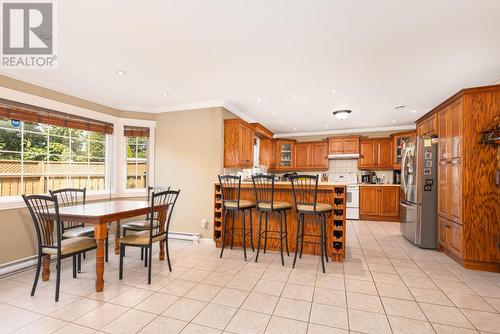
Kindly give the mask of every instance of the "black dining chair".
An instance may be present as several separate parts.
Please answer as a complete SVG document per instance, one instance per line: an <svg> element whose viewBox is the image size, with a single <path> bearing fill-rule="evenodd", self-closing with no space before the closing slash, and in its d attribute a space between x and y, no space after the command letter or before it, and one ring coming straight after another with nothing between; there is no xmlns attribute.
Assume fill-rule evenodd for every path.
<svg viewBox="0 0 500 334"><path fill-rule="evenodd" d="M64 207L86 203L86 188L64 188L56 190L49 190L49 193L53 196L57 197L58 201L60 207ZM94 226L86 226L82 223L77 221L63 221L62 239L77 237L94 237ZM105 261L108 262L108 238L107 236L105 243ZM79 253L78 258L78 271L81 272L81 256ZM82 254L85 260L85 253Z"/></svg>
<svg viewBox="0 0 500 334"><path fill-rule="evenodd" d="M35 227L38 244L38 252L36 273L30 296L34 296L38 281L42 264L42 259L44 255L56 256L56 283L55 302L59 300L60 281L61 273L61 259L69 257L73 257L73 278L77 278L77 255L97 248L94 238L84 237L76 237L65 239L62 238L63 230L63 224L60 219L59 212L59 207L57 197L53 196L39 195L22 195L23 198L29 210Z"/></svg>
<svg viewBox="0 0 500 334"><path fill-rule="evenodd" d="M304 241L305 237L314 238L319 238L319 242L308 241L305 243L314 244L320 244L320 249L321 259L323 274L325 270L324 258L328 263L327 242L327 232L326 225L327 215L333 211L333 206L329 204L317 202L318 186L318 175L294 175L290 177L297 216L296 244L294 258L292 267L295 267L300 239L300 258L302 257ZM318 224L319 231L319 235L309 234L305 234L305 215L313 215L313 224Z"/></svg>
<svg viewBox="0 0 500 334"><path fill-rule="evenodd" d="M132 221L127 222L121 225L123 231L122 235L125 236L128 231L141 231L148 230L150 226L149 221L149 212L144 220ZM156 193L170 190L170 186L165 186L160 185L156 186L148 186L147 191L147 201L150 202L152 193ZM144 254L147 249L141 247L141 260L144 260L144 265L147 266L148 260L147 258L148 254ZM154 218L157 224L157 214L155 211L155 216Z"/></svg>
<svg viewBox="0 0 500 334"><path fill-rule="evenodd" d="M154 191L151 196L151 206L149 214L149 226L147 230L139 231L127 235L120 238L120 252L119 279L123 279L123 259L126 246L143 248L148 257L148 284L151 284L152 248L153 244L157 242L166 242L166 254L169 270L172 271L172 269L169 255L168 238L169 227L173 210L180 191L168 190L156 193Z"/></svg>

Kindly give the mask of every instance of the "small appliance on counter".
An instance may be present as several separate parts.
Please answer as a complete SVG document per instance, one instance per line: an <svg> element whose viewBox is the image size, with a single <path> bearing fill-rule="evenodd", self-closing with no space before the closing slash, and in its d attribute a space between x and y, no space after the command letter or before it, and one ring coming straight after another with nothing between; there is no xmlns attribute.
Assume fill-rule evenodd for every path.
<svg viewBox="0 0 500 334"><path fill-rule="evenodd" d="M361 176L361 182L364 184L368 184L377 183L377 177L375 172L369 171L362 171Z"/></svg>
<svg viewBox="0 0 500 334"><path fill-rule="evenodd" d="M291 173L286 173L281 176L279 181L289 181L290 176L295 175L297 175L297 173L295 172Z"/></svg>
<svg viewBox="0 0 500 334"><path fill-rule="evenodd" d="M393 184L401 184L401 170L394 170L393 173Z"/></svg>

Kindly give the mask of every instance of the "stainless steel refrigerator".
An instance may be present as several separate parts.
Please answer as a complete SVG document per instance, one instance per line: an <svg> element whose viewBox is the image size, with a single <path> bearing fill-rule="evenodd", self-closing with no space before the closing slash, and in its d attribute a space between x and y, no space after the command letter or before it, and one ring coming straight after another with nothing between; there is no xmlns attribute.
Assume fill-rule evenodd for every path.
<svg viewBox="0 0 500 334"><path fill-rule="evenodd" d="M400 219L401 223L400 227L402 235L414 244L422 248L437 249L437 189L438 185L437 176L437 141L432 138L419 138L406 142L402 150L401 177L401 184L404 195L401 200L400 205Z"/></svg>

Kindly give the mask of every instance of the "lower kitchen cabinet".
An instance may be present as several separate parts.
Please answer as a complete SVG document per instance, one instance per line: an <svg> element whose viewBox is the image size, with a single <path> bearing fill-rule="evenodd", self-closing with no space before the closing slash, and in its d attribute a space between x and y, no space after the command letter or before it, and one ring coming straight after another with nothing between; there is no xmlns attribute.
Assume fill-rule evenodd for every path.
<svg viewBox="0 0 500 334"><path fill-rule="evenodd" d="M399 211L400 189L399 185L390 186L392 185L370 185L366 186L360 185L360 219L363 220L390 221L399 221Z"/></svg>
<svg viewBox="0 0 500 334"><path fill-rule="evenodd" d="M438 234L439 246L440 250L446 250L450 252L460 258L464 257L463 256L463 241L462 226L453 222L442 217L438 217Z"/></svg>

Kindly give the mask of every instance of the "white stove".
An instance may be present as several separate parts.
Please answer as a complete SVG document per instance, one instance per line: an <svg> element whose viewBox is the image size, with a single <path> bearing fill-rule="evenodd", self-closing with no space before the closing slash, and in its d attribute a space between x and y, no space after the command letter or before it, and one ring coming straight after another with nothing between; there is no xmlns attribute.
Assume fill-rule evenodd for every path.
<svg viewBox="0 0 500 334"><path fill-rule="evenodd" d="M346 184L346 218L358 220L359 218L359 192L358 175L355 173L333 173L329 175L329 182L341 184Z"/></svg>

